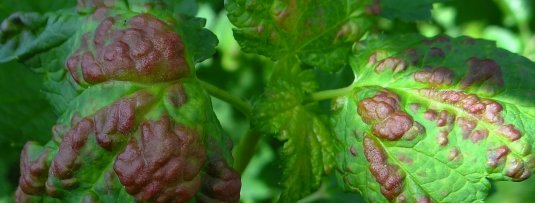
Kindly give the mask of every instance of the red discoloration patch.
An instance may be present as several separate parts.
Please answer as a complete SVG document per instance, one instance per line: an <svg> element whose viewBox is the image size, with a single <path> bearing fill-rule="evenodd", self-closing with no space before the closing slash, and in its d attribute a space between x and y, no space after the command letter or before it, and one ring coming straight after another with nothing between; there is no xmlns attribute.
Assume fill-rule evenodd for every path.
<svg viewBox="0 0 535 203"><path fill-rule="evenodd" d="M377 52L376 52L371 55L370 56L368 59L368 66L370 66L377 63L379 53Z"/></svg>
<svg viewBox="0 0 535 203"><path fill-rule="evenodd" d="M80 12L81 11L85 9L95 9L100 8L109 7L113 6L116 2L116 0L77 0L77 8Z"/></svg>
<svg viewBox="0 0 535 203"><path fill-rule="evenodd" d="M405 61L403 59L394 57L390 57L383 60L379 61L375 69L376 72L379 73L383 72L387 70L391 70L395 73L401 72L402 71L406 69L407 65Z"/></svg>
<svg viewBox="0 0 535 203"><path fill-rule="evenodd" d="M373 131L375 135L383 139L392 140L398 140L408 131L413 127L413 120L408 114L400 110L398 96L390 92L383 91L371 98L364 99L358 103L358 112L365 122L372 125Z"/></svg>
<svg viewBox="0 0 535 203"><path fill-rule="evenodd" d="M364 147L364 152L366 158L370 164L370 170L372 174L375 178L377 182L381 185L381 192L387 199L392 200L396 198L401 192L403 185L404 176L395 165L387 163L387 158L384 151L370 138L366 136L363 141Z"/></svg>
<svg viewBox="0 0 535 203"><path fill-rule="evenodd" d="M412 65L418 65L421 61L422 56L421 55L415 48L410 48L406 50L405 49L404 54L405 56Z"/></svg>
<svg viewBox="0 0 535 203"><path fill-rule="evenodd" d="M159 82L173 80L183 77L189 73L189 69L186 64L184 57L184 48L178 35L174 32L172 28L156 18L147 14L143 14L134 17L128 21L129 28L118 30L113 27L116 23L115 18L111 17L104 19L95 31L93 41L84 34L81 47L70 56L65 63L75 81L80 83L82 77L85 82L92 84L113 80L144 82Z"/></svg>
<svg viewBox="0 0 535 203"><path fill-rule="evenodd" d="M422 70L414 73L413 78L418 82L430 84L430 85L435 86L451 85L453 81L454 77L454 72L449 69L445 67L441 67L434 69L431 68L431 67L427 67Z"/></svg>
<svg viewBox="0 0 535 203"><path fill-rule="evenodd" d="M482 99L473 94L468 94L458 91L453 91L449 90L445 91L438 91L434 89L423 89L418 92L423 95L439 101L455 105L475 117L490 123L500 126L498 130L503 136L513 141L520 139L523 133L513 125L504 123L504 119L502 114L503 108L500 104L494 101L486 99ZM470 126L475 126L475 122L471 123L467 123L461 120L460 123L462 129L466 129ZM469 134L468 130L464 130L463 137L467 138ZM465 121L469 119L464 118ZM470 124L467 126L464 124Z"/></svg>
<svg viewBox="0 0 535 203"><path fill-rule="evenodd" d="M402 194L397 197L395 202L399 203L403 203L407 202L407 198L405 194Z"/></svg>
<svg viewBox="0 0 535 203"><path fill-rule="evenodd" d="M47 179L47 172L49 168L48 164L46 161L48 154L48 149L42 150L38 158L34 160L30 157L29 150L35 143L31 142L27 142L24 147L21 154L20 167L20 171L21 175L19 179L19 187L21 195L24 193L28 195L39 195L45 193L45 183ZM17 192L17 196L19 195Z"/></svg>
<svg viewBox="0 0 535 203"><path fill-rule="evenodd" d="M500 163L503 163L507 156L510 152L509 148L506 146L502 146L495 149L488 150L487 153L487 165L492 168L496 168Z"/></svg>
<svg viewBox="0 0 535 203"><path fill-rule="evenodd" d="M115 147L116 140L123 139L125 134L129 133L134 128L135 122L135 110L142 109L153 101L153 96L145 92L141 92L130 98L123 99L116 102L110 106L98 111L94 116L93 119L95 126L95 131L98 144L105 149L110 150Z"/></svg>
<svg viewBox="0 0 535 203"><path fill-rule="evenodd" d="M239 202L241 185L240 175L230 167L223 159L217 159L212 161L205 166L206 175L202 177L203 181L202 188L200 192L197 196L197 201L201 203L218 202L222 202L235 203Z"/></svg>
<svg viewBox="0 0 535 203"><path fill-rule="evenodd" d="M461 160L462 156L462 155L459 149L458 148L454 148L449 151L448 160L450 161L454 161Z"/></svg>
<svg viewBox="0 0 535 203"><path fill-rule="evenodd" d="M134 128L135 122L135 112L140 109L148 105L152 100L152 96L144 92L140 92L131 97L122 99L98 111L93 116L89 116L85 118L80 118L75 115L71 118L73 127L64 135L57 154L54 158L51 165L48 176L53 177L57 177L64 187L71 188L78 186L78 180L73 177L80 164L80 154L85 146L89 136L95 136L98 144L102 147L108 150L112 150L115 145L117 140L122 140L126 139L126 134L131 132ZM52 182L45 183L47 193L53 196L57 194L57 189ZM49 177L48 181L52 181Z"/></svg>
<svg viewBox="0 0 535 203"><path fill-rule="evenodd" d="M415 103L411 103L413 104L410 104L410 109L414 112L418 112L418 111L420 108L420 104Z"/></svg>
<svg viewBox="0 0 535 203"><path fill-rule="evenodd" d="M478 124L474 121L463 117L461 117L457 119L458 126L460 127L462 134L463 139L465 139L469 138L473 131L477 125Z"/></svg>
<svg viewBox="0 0 535 203"><path fill-rule="evenodd" d="M503 80L500 66L494 60L488 59L479 59L475 57L472 57L465 62L469 67L469 72L461 82L461 87L465 88L477 83L482 83L486 81L494 85L499 86L503 86L504 82Z"/></svg>
<svg viewBox="0 0 535 203"><path fill-rule="evenodd" d="M370 5L366 7L366 13L369 15L380 15L381 11L381 7L380 0L373 0L373 3Z"/></svg>
<svg viewBox="0 0 535 203"><path fill-rule="evenodd" d="M170 122L168 117L164 116L159 121L147 121L141 124L140 128L141 136L139 141L132 139L129 143L124 151L119 154L114 164L114 169L127 192L135 197L139 201L168 202L172 201L177 202L184 202L192 198L197 192L201 185L201 176L200 171L206 158L205 149L202 143L200 135L195 132L180 125L176 126Z"/></svg>
<svg viewBox="0 0 535 203"><path fill-rule="evenodd" d="M106 192L111 193L113 192L114 186L115 177L115 172L113 171L109 171L104 174L105 183L105 187L104 187Z"/></svg>
<svg viewBox="0 0 535 203"><path fill-rule="evenodd" d="M417 122L414 122L412 127L407 131L406 132L403 136L404 139L409 141L414 139L419 135L423 133L425 133L425 129L424 126L423 126Z"/></svg>
<svg viewBox="0 0 535 203"><path fill-rule="evenodd" d="M474 131L471 135L470 138L473 143L477 143L481 141L482 140L487 138L489 133L488 130L478 130Z"/></svg>
<svg viewBox="0 0 535 203"><path fill-rule="evenodd" d="M445 146L449 143L448 134L450 134L446 131L440 131L438 135L437 136L437 143L441 146Z"/></svg>
<svg viewBox="0 0 535 203"><path fill-rule="evenodd" d="M503 112L503 107L495 101L484 100L482 101L485 105L485 110L482 115L483 118L488 121L492 123L503 123L504 121L501 115L502 110Z"/></svg>
<svg viewBox="0 0 535 203"><path fill-rule="evenodd" d="M383 121L378 123L373 126L373 133L378 136L389 140L396 140L402 137L413 125L413 119L404 112L395 112Z"/></svg>
<svg viewBox="0 0 535 203"><path fill-rule="evenodd" d="M419 203L431 203L433 202L430 198L429 196L425 196L421 197L418 197L416 202Z"/></svg>
<svg viewBox="0 0 535 203"><path fill-rule="evenodd" d="M511 141L515 141L519 139L520 139L521 135L520 131L513 126L514 125L508 124L506 125L502 125L498 130L499 134L500 133L511 140Z"/></svg>
<svg viewBox="0 0 535 203"><path fill-rule="evenodd" d="M183 84L176 84L172 86L166 91L168 91L167 95L169 95L168 98L171 103L177 108L183 105L187 100L187 95L182 85Z"/></svg>
<svg viewBox="0 0 535 203"><path fill-rule="evenodd" d="M22 203L31 202L31 196L23 191L22 190L20 187L17 187L15 194L15 199L17 203Z"/></svg>
<svg viewBox="0 0 535 203"><path fill-rule="evenodd" d="M431 39L429 39L423 40L423 43L427 45L441 44L444 43L450 43L450 38L448 36L444 35L440 35L435 37Z"/></svg>
<svg viewBox="0 0 535 203"><path fill-rule="evenodd" d="M402 154L398 154L400 155L397 155L398 160L406 164L412 164L413 162L413 161L409 156Z"/></svg>
<svg viewBox="0 0 535 203"><path fill-rule="evenodd" d="M479 98L475 95L467 95L460 101L459 105L463 107L463 109L472 114L480 114L485 110L485 106L483 102L481 102Z"/></svg>
<svg viewBox="0 0 535 203"><path fill-rule="evenodd" d="M419 171L415 174L418 176L422 177L426 177L427 176L427 172L424 170L420 171Z"/></svg>
<svg viewBox="0 0 535 203"><path fill-rule="evenodd" d="M351 146L349 150L350 154L354 157L356 157L358 152L357 151L355 147L353 146Z"/></svg>
<svg viewBox="0 0 535 203"><path fill-rule="evenodd" d="M428 120L430 121L434 121L437 117L437 112L435 110L429 109L424 113L424 117Z"/></svg>
<svg viewBox="0 0 535 203"><path fill-rule="evenodd" d="M516 181L520 181L525 180L531 176L531 171L521 159L515 157L511 157L507 159L506 170L505 174L510 177L514 180Z"/></svg>
<svg viewBox="0 0 535 203"><path fill-rule="evenodd" d="M437 126L442 127L453 124L454 120L455 120L455 116L447 111L446 110L442 110L440 113L438 118L436 122L437 124Z"/></svg>
<svg viewBox="0 0 535 203"><path fill-rule="evenodd" d="M443 59L445 56L445 54L443 50L437 47L433 47L429 49L429 51L428 55L433 58L438 58Z"/></svg>
<svg viewBox="0 0 535 203"><path fill-rule="evenodd" d="M464 37L463 41L462 39L462 44L469 45L473 45L477 42L476 41L474 38L468 37Z"/></svg>
<svg viewBox="0 0 535 203"><path fill-rule="evenodd" d="M75 170L78 166L79 162L77 161L79 158L79 154L84 146L87 140L88 136L94 133L93 121L90 119L83 119L65 135L60 146L58 153L54 159L52 163L52 169L49 171L54 173L48 176L57 176L59 179L64 180L72 178Z"/></svg>

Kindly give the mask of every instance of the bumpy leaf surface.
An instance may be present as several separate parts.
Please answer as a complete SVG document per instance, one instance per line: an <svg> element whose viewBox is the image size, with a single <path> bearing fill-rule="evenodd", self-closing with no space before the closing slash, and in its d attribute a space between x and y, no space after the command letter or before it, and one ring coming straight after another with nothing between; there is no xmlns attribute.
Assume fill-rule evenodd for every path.
<svg viewBox="0 0 535 203"><path fill-rule="evenodd" d="M29 141L22 151L20 164L21 176L16 194L17 202L126 202L140 201L161 202L186 202L194 199L198 202L238 202L241 183L239 174L231 168L230 141L223 132L212 110L209 97L199 85L194 74L194 62L201 60L214 49L215 39L208 31L202 29L202 21L182 16L173 16L157 5L129 3L117 1L79 1L78 12L66 11L78 24L68 26L79 28L74 32L66 34L59 30L61 44L38 41L50 33L46 31L55 26L54 22L45 24L27 41L19 40L16 33L5 41L20 50L8 54L6 58L19 59L45 75L48 98L62 115L52 130L54 138L44 146ZM21 28L18 33L24 33L26 29ZM160 8L157 12L152 6ZM206 37L202 40L194 38Z"/></svg>
<svg viewBox="0 0 535 203"><path fill-rule="evenodd" d="M337 98L333 103L332 125L340 144L337 152L339 174L348 190L361 192L369 202L475 202L484 200L490 188L489 180L521 181L527 179L535 168L534 143L535 122L534 99L535 86L531 79L535 74L535 64L527 59L497 48L492 42L465 37L453 38L442 36L429 39L416 35L395 36L366 41L351 60L356 77L353 95Z"/></svg>
<svg viewBox="0 0 535 203"><path fill-rule="evenodd" d="M264 1L252 0L232 0L226 5L230 21L238 28L234 30L234 35L244 51L264 55L276 60L297 55L304 63L322 68L331 71L339 69L347 60L354 42L360 39L368 27L367 15L378 13L367 12L368 6L372 6L371 1L358 1L336 0L332 1L314 0L268 0Z"/></svg>

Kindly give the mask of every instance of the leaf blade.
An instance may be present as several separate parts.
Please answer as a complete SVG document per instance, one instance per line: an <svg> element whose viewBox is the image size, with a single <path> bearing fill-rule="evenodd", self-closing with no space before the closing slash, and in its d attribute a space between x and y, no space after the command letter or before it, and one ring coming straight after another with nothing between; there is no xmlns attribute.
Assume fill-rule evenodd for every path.
<svg viewBox="0 0 535 203"><path fill-rule="evenodd" d="M367 1L358 2L342 0L332 1L282 1L276 0L267 1L235 0L228 3L226 7L230 21L238 28L233 30L235 37L245 52L261 54L276 60L286 57L298 56L306 64L319 67L328 71L336 71L344 64L351 49L353 42L361 38L369 24L364 9L371 2Z"/></svg>
<svg viewBox="0 0 535 203"><path fill-rule="evenodd" d="M534 138L530 136L534 129L526 120L532 118L531 93L535 88L531 82L516 82L535 73L534 63L524 58L495 47L494 43L464 37L454 38L443 36L427 39L417 35L406 35L367 41L351 62L356 76L355 94L340 98L332 104L336 114L331 122L341 146L338 153L342 161L338 166L342 171L341 176L348 190L361 191L369 201L404 200L415 201L426 198L433 201L484 201L490 186L489 180L523 180L529 177L533 169L529 164L533 159L533 150L530 144ZM373 145L382 159L363 153ZM369 164L366 174L358 173L364 163ZM366 146L366 137L377 144ZM377 163L384 163L387 168L377 168Z"/></svg>
<svg viewBox="0 0 535 203"><path fill-rule="evenodd" d="M252 124L264 133L269 134L273 134L280 140L285 142L281 152L284 156L283 163L283 175L282 182L283 190L279 200L281 202L294 202L299 200L312 192L319 187L323 174L330 171L334 162L334 157L332 156L333 146L331 142L330 133L321 115L315 112L319 108L314 104L306 105L302 104L306 96L304 91L309 92L318 87L314 80L313 72L309 71L304 71L291 60L278 61L278 68L290 68L290 73L278 70L271 78L272 81L265 92L262 98L258 100L254 107Z"/></svg>

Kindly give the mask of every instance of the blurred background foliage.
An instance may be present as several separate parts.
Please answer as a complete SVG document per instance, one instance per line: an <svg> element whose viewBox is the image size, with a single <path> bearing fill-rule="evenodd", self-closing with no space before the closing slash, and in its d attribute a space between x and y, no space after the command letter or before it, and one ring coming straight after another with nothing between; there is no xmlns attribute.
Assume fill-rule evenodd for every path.
<svg viewBox="0 0 535 203"><path fill-rule="evenodd" d="M468 1L452 0L446 3L434 5L432 20L415 24L395 20L379 19L371 34L418 32L429 37L444 33L451 36L465 35L497 41L498 46L535 60L535 21L534 17L535 3L530 0L472 0ZM41 93L41 77L17 63L0 64L0 202L11 202L18 179L18 157L23 144L30 139L44 144L51 136L51 127L58 115L46 101ZM197 16L207 19L207 27L215 33L219 40L218 52L211 58L198 65L197 74L200 79L211 83L251 103L261 94L269 76L271 68L274 64L266 58L241 52L239 46L232 36L232 26L226 16L223 0L199 0ZM242 202L272 202L280 192L278 181L282 174L279 163L281 158L277 151L283 144L270 136L264 136L261 141L253 158L243 175ZM535 177L521 183L499 182L494 183L487 201L495 203L517 203L532 202L535 198ZM4 19L12 13L19 11L28 11L41 13L75 6L75 0L56 0L52 1L30 0L1 0L0 5L0 19ZM236 143L249 129L248 118L223 101L213 98L214 109L223 127ZM302 203L323 202L363 202L358 194L345 193L338 187L334 176L325 177L323 184L316 192L301 200ZM322 89L341 87L351 80L350 73L346 68L332 74L321 72L317 73ZM335 77L337 82L332 82Z"/></svg>

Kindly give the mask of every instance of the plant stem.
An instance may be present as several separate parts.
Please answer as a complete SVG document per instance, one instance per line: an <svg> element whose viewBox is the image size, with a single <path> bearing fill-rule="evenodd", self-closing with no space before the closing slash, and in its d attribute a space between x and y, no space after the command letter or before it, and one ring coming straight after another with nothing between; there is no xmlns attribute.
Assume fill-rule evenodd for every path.
<svg viewBox="0 0 535 203"><path fill-rule="evenodd" d="M245 115L245 116L249 117L252 113L252 109L251 105L240 98L239 98L228 93L228 92L202 80L198 80L200 84L210 95L222 100L230 104Z"/></svg>
<svg viewBox="0 0 535 203"><path fill-rule="evenodd" d="M253 130L249 130L249 132L243 136L233 150L232 154L235 159L233 168L235 169L241 174L244 172L247 166L255 153L258 143L261 137L262 137L261 134Z"/></svg>
<svg viewBox="0 0 535 203"><path fill-rule="evenodd" d="M249 132L240 138L240 140L233 150L232 154L235 159L234 167L239 173L243 173L255 152L258 143L261 137L261 134L253 130L249 130ZM202 80L198 80L200 84L210 95L222 100L230 104L241 112L247 117L250 117L252 113L252 109L251 105L239 98L228 93L228 92Z"/></svg>
<svg viewBox="0 0 535 203"><path fill-rule="evenodd" d="M337 97L346 95L353 91L354 87L354 83L350 85L349 86L337 89L333 89L316 92L311 94L311 99L314 101L318 101L327 99L331 99Z"/></svg>

